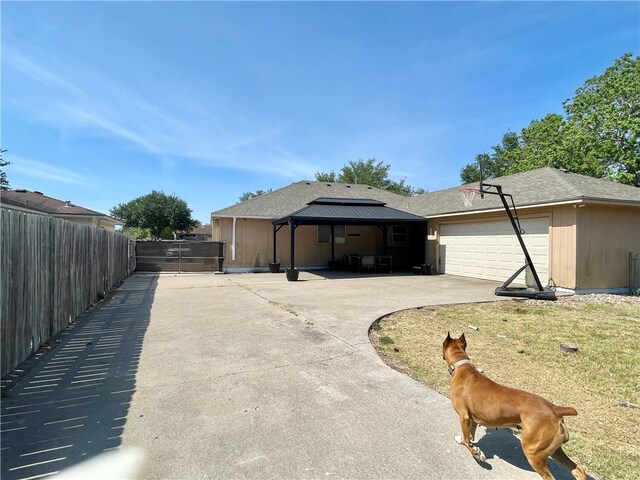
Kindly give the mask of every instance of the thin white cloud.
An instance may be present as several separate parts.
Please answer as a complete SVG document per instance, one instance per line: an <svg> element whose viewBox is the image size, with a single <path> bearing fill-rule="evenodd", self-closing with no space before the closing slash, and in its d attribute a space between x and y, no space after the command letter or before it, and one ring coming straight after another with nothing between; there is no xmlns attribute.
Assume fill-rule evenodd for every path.
<svg viewBox="0 0 640 480"><path fill-rule="evenodd" d="M76 172L63 168L54 166L50 164L14 156L7 156L6 159L11 162L6 168L10 174L15 172L27 177L42 179L55 182L77 185L87 185L91 183L90 179Z"/></svg>
<svg viewBox="0 0 640 480"><path fill-rule="evenodd" d="M224 96L190 90L189 85L163 84L156 78L148 78L147 88L143 91L104 76L96 66L83 64L24 45L4 44L3 49L3 67L15 73L33 88L17 86L24 89L18 92L11 92L12 104L28 116L57 129L67 137L100 136L118 139L157 157L165 168L175 167L184 158L204 165L276 175L286 178L313 170L308 164L297 159L296 155L283 151L278 139L284 134L281 127L255 113L230 104Z"/></svg>

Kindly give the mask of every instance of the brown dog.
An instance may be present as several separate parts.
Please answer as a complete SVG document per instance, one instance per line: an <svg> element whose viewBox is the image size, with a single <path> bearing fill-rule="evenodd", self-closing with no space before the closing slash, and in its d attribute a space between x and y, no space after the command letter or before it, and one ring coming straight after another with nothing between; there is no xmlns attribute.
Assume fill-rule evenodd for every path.
<svg viewBox="0 0 640 480"><path fill-rule="evenodd" d="M556 406L539 396L495 383L471 365L466 352L467 343L464 334L454 340L449 333L443 344L443 357L447 362L452 379L450 392L453 406L460 418L462 433L461 443L465 445L475 459L479 461L485 461L485 457L481 450L472 444L477 425L494 428L522 427L521 441L524 453L533 469L545 480L554 479L547 465L547 457L551 457L572 473L577 480L587 480L585 469L575 463L563 452L561 445L569 440L568 433L563 421L563 415L578 415L574 408Z"/></svg>

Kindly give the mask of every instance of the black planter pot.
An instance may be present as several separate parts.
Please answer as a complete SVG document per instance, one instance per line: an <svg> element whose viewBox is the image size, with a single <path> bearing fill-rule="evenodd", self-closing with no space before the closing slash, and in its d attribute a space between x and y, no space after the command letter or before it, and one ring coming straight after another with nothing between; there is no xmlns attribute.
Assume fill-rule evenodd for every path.
<svg viewBox="0 0 640 480"><path fill-rule="evenodd" d="M288 281L297 281L299 276L300 269L298 268L287 268L286 271L286 277Z"/></svg>
<svg viewBox="0 0 640 480"><path fill-rule="evenodd" d="M269 263L269 269L271 273L278 273L280 270L280 263Z"/></svg>
<svg viewBox="0 0 640 480"><path fill-rule="evenodd" d="M331 271L335 271L340 270L341 266L341 262L339 261L329 261L328 264L329 264L329 268Z"/></svg>

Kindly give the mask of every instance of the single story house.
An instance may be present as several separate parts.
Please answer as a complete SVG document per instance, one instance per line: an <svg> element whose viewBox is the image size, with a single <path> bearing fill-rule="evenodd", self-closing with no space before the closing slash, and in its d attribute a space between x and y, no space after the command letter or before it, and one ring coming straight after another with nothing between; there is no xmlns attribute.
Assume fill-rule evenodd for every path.
<svg viewBox="0 0 640 480"><path fill-rule="evenodd" d="M210 224L206 224L204 225L200 225L192 230L188 233L184 233L179 235L180 240L205 241L212 241L212 230Z"/></svg>
<svg viewBox="0 0 640 480"><path fill-rule="evenodd" d="M225 264L230 271L266 270L274 255L285 266L290 264L291 239L295 241L295 265L304 268L325 268L330 260L352 255L392 255L395 270L425 263L433 265L435 272L503 281L524 264L524 257L498 195L476 195L472 207L465 207L460 194L460 186L411 197L406 197L364 185L301 181L212 213L212 238L227 243ZM512 194L526 244L542 283L580 292L624 290L630 288L629 253L640 253L640 188L625 185L550 168L543 168L493 179L485 183L500 185L505 194ZM340 203L353 203L359 200L406 214L395 219L364 213L357 219L339 212L331 219L331 211ZM318 199L326 209L305 223L296 223L296 212L318 207ZM295 237L290 234L294 224ZM478 184L466 185L478 189Z"/></svg>
<svg viewBox="0 0 640 480"><path fill-rule="evenodd" d="M47 196L37 191L30 191L22 189L2 191L0 194L0 205L4 208L30 213L60 218L77 223L87 224L107 230L111 231L115 231L116 225L123 225L122 221L102 213L79 206L73 204L69 201L63 201Z"/></svg>

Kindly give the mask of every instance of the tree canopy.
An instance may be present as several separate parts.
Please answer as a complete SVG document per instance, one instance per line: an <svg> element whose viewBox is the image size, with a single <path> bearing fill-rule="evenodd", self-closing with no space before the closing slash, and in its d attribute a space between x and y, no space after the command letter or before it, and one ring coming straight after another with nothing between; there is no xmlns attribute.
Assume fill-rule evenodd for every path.
<svg viewBox="0 0 640 480"><path fill-rule="evenodd" d="M134 199L126 203L119 204L110 210L111 215L124 221L124 228L130 233L140 238L146 236L150 233L153 238L172 238L177 232L188 232L199 225L199 222L191 217L192 210L188 208L187 203L183 200L174 195L167 195L160 191L153 190L151 193Z"/></svg>
<svg viewBox="0 0 640 480"><path fill-rule="evenodd" d="M640 58L627 53L615 61L603 74L589 79L577 89L574 96L563 103L565 115L549 114L538 120L534 120L518 134L508 131L503 137L502 144L491 148L491 153L476 154L475 162L467 165L461 169L460 176L462 183L470 183L479 180L479 164L482 168L483 178L490 178L547 166L566 169L573 172L636 186L640 186Z"/></svg>
<svg viewBox="0 0 640 480"><path fill-rule="evenodd" d="M372 158L366 160L360 159L356 161L349 160L342 168L338 174L334 171L326 172L316 172L314 176L318 182L335 182L357 184L364 184L390 191L401 195L410 196L421 194L427 191L419 187L418 189L406 184L406 180L394 181L389 179L390 165Z"/></svg>
<svg viewBox="0 0 640 480"><path fill-rule="evenodd" d="M6 173L3 168L4 167L10 164L10 162L2 159L2 154L7 151L5 150L0 149L0 190L5 191L9 189L9 182L7 178Z"/></svg>
<svg viewBox="0 0 640 480"><path fill-rule="evenodd" d="M260 196L266 193L268 193L263 190L258 190L254 192L244 192L239 198L239 202L242 202L247 200L253 198Z"/></svg>

